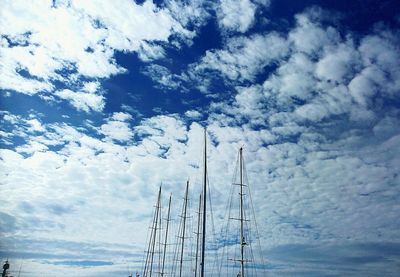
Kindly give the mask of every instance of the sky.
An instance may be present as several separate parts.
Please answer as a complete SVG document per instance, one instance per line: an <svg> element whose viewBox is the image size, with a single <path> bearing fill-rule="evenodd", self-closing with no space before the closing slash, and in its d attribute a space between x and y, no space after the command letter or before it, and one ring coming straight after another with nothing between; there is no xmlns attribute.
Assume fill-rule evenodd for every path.
<svg viewBox="0 0 400 277"><path fill-rule="evenodd" d="M207 127L209 169L208 174L216 228L221 226L239 149L243 145L248 179L253 192L253 200L267 276L398 276L400 269L400 2L393 0L306 0L302 1L274 0L164 1L100 0L42 1L0 0L0 121L0 259L9 259L14 277L20 268L20 276L83 276L126 276L140 266L159 186L163 187L163 204L172 193L174 210L179 211L186 181L190 179L193 210L200 192L204 126Z"/></svg>

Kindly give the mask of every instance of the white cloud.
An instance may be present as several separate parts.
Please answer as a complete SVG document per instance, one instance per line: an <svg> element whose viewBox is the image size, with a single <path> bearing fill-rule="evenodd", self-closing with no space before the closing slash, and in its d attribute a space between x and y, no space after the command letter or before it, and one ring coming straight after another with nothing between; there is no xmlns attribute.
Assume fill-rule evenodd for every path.
<svg viewBox="0 0 400 277"><path fill-rule="evenodd" d="M27 129L31 132L44 132L45 130L45 128L44 128L39 120L35 118L28 120L27 123L32 126Z"/></svg>
<svg viewBox="0 0 400 277"><path fill-rule="evenodd" d="M238 93L235 97L235 102L236 108L228 107L226 108L226 112L233 116L238 117L245 117L251 120L251 124L255 125L260 124L262 125L265 121L265 114L263 111L266 106L266 99L263 94L262 88L259 86L253 86L249 87L245 87L237 88Z"/></svg>
<svg viewBox="0 0 400 277"><path fill-rule="evenodd" d="M141 45L141 47L139 53L139 58L144 61L147 62L154 60L163 58L165 56L165 52L163 48L162 47L158 45L154 45L144 42Z"/></svg>
<svg viewBox="0 0 400 277"><path fill-rule="evenodd" d="M85 83L84 84L82 90L89 93L94 93L98 91L100 87L100 83L98 82L87 82Z"/></svg>
<svg viewBox="0 0 400 277"><path fill-rule="evenodd" d="M210 15L207 6L210 4L206 1L202 0L193 0L181 1L167 0L166 5L171 13L172 16L184 26L190 29L197 29L206 24L206 20L209 19Z"/></svg>
<svg viewBox="0 0 400 277"><path fill-rule="evenodd" d="M256 13L259 8L264 8L270 5L270 0L257 0L253 1L247 0L234 1L230 0L220 0L216 9L218 21L219 26L222 32L237 32L244 33L250 29L254 24L257 20Z"/></svg>
<svg viewBox="0 0 400 277"><path fill-rule="evenodd" d="M277 100L280 105L284 105L288 102L287 98L296 97L302 100L307 100L312 98L316 83L313 73L315 65L310 58L302 53L293 53L290 57L287 62L282 62L277 71L273 74L264 82L263 86L267 93L279 96Z"/></svg>
<svg viewBox="0 0 400 277"><path fill-rule="evenodd" d="M324 28L320 25L316 19L315 10L308 10L307 12L300 14L296 15L297 27L289 33L289 39L293 44L296 50L309 54L313 54L318 53L326 46L334 46L337 41L341 39L338 31L334 28L330 26Z"/></svg>
<svg viewBox="0 0 400 277"><path fill-rule="evenodd" d="M0 82L0 88L6 90L13 90L30 95L35 94L40 91L49 91L54 87L49 83L31 79L27 79L19 75L16 71L12 69L10 70L6 69L7 65L1 65L5 69Z"/></svg>
<svg viewBox="0 0 400 277"><path fill-rule="evenodd" d="M171 73L169 69L163 66L156 64L152 64L147 66L143 72L146 76L150 77L154 82L159 84L160 88L162 88L170 90L176 90L180 87L182 83L181 81L181 77L172 73Z"/></svg>
<svg viewBox="0 0 400 277"><path fill-rule="evenodd" d="M123 142L128 141L132 138L133 134L128 123L120 121L116 121L112 120L105 124L101 125L100 130L101 133L105 135L107 139L117 140L118 141Z"/></svg>
<svg viewBox="0 0 400 277"><path fill-rule="evenodd" d="M131 140L134 134L129 122L133 118L129 113L119 112L115 112L112 116L108 118L106 123L101 125L98 131L105 136L105 141L110 141L127 142Z"/></svg>
<svg viewBox="0 0 400 277"><path fill-rule="evenodd" d="M122 121L128 121L133 118L132 117L130 114L122 112L117 112L113 114L112 117L113 120Z"/></svg>
<svg viewBox="0 0 400 277"><path fill-rule="evenodd" d="M53 94L63 99L70 101L71 105L73 105L76 109L81 110L85 112L96 111L102 111L105 105L105 101L104 96L95 94L93 93L86 93L81 91L75 92L68 89L63 89L65 90L57 91Z"/></svg>
<svg viewBox="0 0 400 277"><path fill-rule="evenodd" d="M113 64L107 61L112 58L112 53L108 50L100 45L96 45L100 40L104 38L105 33L101 30L94 27L87 16L79 15L75 10L62 5L56 8L52 8L50 4L45 2L37 3L31 3L27 6L25 2L11 1L4 5L4 16L1 23L4 35L12 42L15 40L22 40L28 46L6 47L2 50L7 60L14 59L14 63L8 63L5 69L9 72L13 72L16 68L26 70L33 76L43 79L43 82L55 79L63 79L56 71L65 68L75 67L82 71L80 73L89 77L101 77L105 75L114 74L118 71ZM92 47L94 51L92 54L85 51L88 47ZM15 72L16 78L21 75ZM14 24L15 20L20 23Z"/></svg>
<svg viewBox="0 0 400 277"><path fill-rule="evenodd" d="M163 145L169 145L173 142L170 140L185 140L186 136L186 128L182 121L172 116L165 116L161 115L163 116L158 116L147 119L140 125L135 128L136 133L141 136L146 135L150 135L154 138L157 138L157 142Z"/></svg>
<svg viewBox="0 0 400 277"><path fill-rule="evenodd" d="M53 5L49 2L29 3L22 1L4 1L0 24L2 28L2 37L0 46L2 75L0 83L1 88L31 95L39 92L46 94L53 89L53 81L60 80L69 85L79 84L80 77L91 78L106 78L116 74L122 73L126 70L115 63L114 51L137 52L142 59L147 61L164 57L164 49L157 43L164 42L174 47L179 46L180 39L189 40L194 37L194 32L186 30L171 14L167 8L159 8L151 1L147 1L140 5L128 0L120 0L111 2L97 1L77 1L58 2ZM89 102L101 103L102 97L91 94L73 93L73 85L64 90L56 93L62 98L71 102L74 106L87 112L94 110ZM49 99L49 95L41 95L43 99ZM72 79L68 71L75 72ZM174 39L170 40L173 35Z"/></svg>
<svg viewBox="0 0 400 277"><path fill-rule="evenodd" d="M360 59L360 55L353 45L344 44L340 44L334 48L328 47L324 49L326 53L318 62L316 66L316 74L319 78L336 82L341 83L346 83L353 75L355 70L361 67L362 63Z"/></svg>
<svg viewBox="0 0 400 277"><path fill-rule="evenodd" d="M145 1L143 4L139 5L131 1L122 0L107 3L103 1L73 1L72 6L78 10L82 11L92 17L99 20L101 24L108 27L108 35L106 38L105 43L114 49L135 51L139 49L142 42L151 41L163 41L167 42L171 34L175 32L190 35L190 32L186 31L180 24L173 19L167 10L159 9L152 1ZM132 20L125 20L121 23L121 18L129 18Z"/></svg>
<svg viewBox="0 0 400 277"><path fill-rule="evenodd" d="M209 176L218 228L232 177L237 149L244 144L247 174L254 192L253 199L264 251L280 245L345 243L399 241L398 201L399 189L399 109L390 103L383 110L380 102L393 99L399 87L397 78L399 63L396 44L385 35L366 36L359 42L349 34L338 38L333 27L325 27L307 14L298 15L299 22L286 38L275 33L231 40L225 49L209 51L203 61L208 61L201 70L212 69L233 80L252 81L265 66L274 61L277 67L264 83L238 86L229 100L224 103L215 98L209 108L208 137ZM203 142L203 128L195 122L189 125L176 114L150 117L133 126L131 114L116 111L99 126L91 122L91 131L60 123L46 124L43 118L15 116L4 112L3 121L14 125L13 134L26 140L14 149L0 151L2 192L0 196L1 212L15 219L15 229L6 231L12 242L5 244L6 249L29 250L37 257L52 255L73 255L90 259L99 258L99 249L116 250L102 254L119 266L124 255L142 253L151 210L158 186L162 183L166 194L173 193L175 209L179 203L185 181L189 176L193 184L192 196L197 197ZM98 82L90 81L82 86L81 92L57 91L55 96L68 98L77 109L90 111L104 105ZM62 275L59 266L47 268L42 263L40 269ZM264 52L265 42L275 42L276 51ZM39 265L29 262L26 271L38 271ZM190 110L184 114L195 119L201 112ZM268 259L272 267L282 265L282 260ZM288 260L292 267L299 267L298 260ZM315 263L300 266L304 270L314 267ZM88 242L73 249L73 242ZM374 51L372 42L377 42L379 51ZM30 242L23 236L29 232ZM353 274L359 268L352 266ZM307 36L302 42L299 35Z"/></svg>
<svg viewBox="0 0 400 277"><path fill-rule="evenodd" d="M237 31L243 33L249 29L253 23L255 18L256 6L249 0L231 1L233 0L221 0L220 5L220 9L218 14L219 20L219 24L221 28L231 30Z"/></svg>
<svg viewBox="0 0 400 277"><path fill-rule="evenodd" d="M252 81L266 66L285 56L289 50L287 41L283 37L276 33L270 33L265 35L255 35L248 37L236 37L228 40L226 47L222 50L207 51L199 64L195 65L194 70L200 72L211 69L219 72L224 76L233 81L241 81L248 80Z"/></svg>
<svg viewBox="0 0 400 277"><path fill-rule="evenodd" d="M202 115L199 111L193 110L189 110L185 112L185 116L186 116L192 119L197 120L195 119L199 119L203 116Z"/></svg>
<svg viewBox="0 0 400 277"><path fill-rule="evenodd" d="M319 122L333 116L348 115L352 121L361 122L367 120L374 120L375 113L379 113L379 99L386 98L393 98L395 87L399 86L397 79L400 64L392 62L397 59L397 54L394 50L395 46L392 36L385 32L385 38L372 35L368 35L358 41L349 34L342 38L338 35L338 31L334 27L321 25L312 10L296 16L298 25L288 33L288 41L292 42L288 61L281 61L279 67L269 75L263 84L265 111L286 110L286 117L291 118L285 121L297 122L304 120ZM375 41L380 53L388 53L383 55L372 49L371 41ZM271 115L269 121L279 115L267 113ZM260 107L260 101L254 109L255 110ZM306 43L309 39L311 43Z"/></svg>
<svg viewBox="0 0 400 277"><path fill-rule="evenodd" d="M23 146L19 146L16 148L16 152L20 153L33 154L41 152L44 152L49 149L48 148L45 144L40 143L40 142L33 141Z"/></svg>
<svg viewBox="0 0 400 277"><path fill-rule="evenodd" d="M317 97L310 101L310 102L298 107L295 111L295 114L305 119L317 122L323 119L329 118L334 115L339 115L349 113L351 110L352 105L348 90L345 86L341 85L328 90L324 91L325 94L321 97Z"/></svg>
<svg viewBox="0 0 400 277"><path fill-rule="evenodd" d="M352 96L356 102L362 106L367 107L371 105L372 98L377 92L377 88L374 80L378 79L380 83L383 79L383 73L377 68L370 67L365 69L359 74L353 78L349 84L349 91Z"/></svg>
<svg viewBox="0 0 400 277"><path fill-rule="evenodd" d="M397 61L398 61L400 55L396 43L397 41L390 32L383 30L377 30L379 35L369 35L363 38L360 45L359 50L362 55L363 60L366 66L374 64L377 64L379 67L387 69L392 68L396 68L399 66Z"/></svg>
<svg viewBox="0 0 400 277"><path fill-rule="evenodd" d="M13 124L15 124L21 120L20 116L18 116L13 114L7 113L9 112L4 112L4 114L3 119Z"/></svg>
<svg viewBox="0 0 400 277"><path fill-rule="evenodd" d="M397 123L398 119L390 115L387 115L376 124L373 128L374 135L379 138L387 138L392 136L395 134L400 132L400 127Z"/></svg>
<svg viewBox="0 0 400 277"><path fill-rule="evenodd" d="M180 198L185 180L189 176L193 184L193 196L200 190L199 169L194 168L201 164L203 132L201 126L195 123L189 126L177 116L157 116L142 121L140 126L133 127L135 134L142 139L133 145L122 146L117 144L118 140L129 139L125 132L129 115L125 113L113 113L106 124L99 127L110 140L101 140L71 126L65 125L44 125L50 138L51 131L64 143L58 152L30 144L18 149L28 156L23 156L11 150L2 150L0 163L7 175L2 176L4 194L2 211L17 217L24 225L24 232L30 231L30 238L42 240L44 236L53 241L61 239L65 242L56 248L65 252L72 241L86 241L101 245L105 243L121 243L126 246L136 245L140 251L145 248L139 241L145 241L145 233L151 209L158 185L163 183L164 192L173 192L174 199ZM318 236L320 241L339 240L374 240L380 236L395 239L397 213L388 206L379 204L379 197L398 194L398 187L394 187L397 155L384 159L387 149L399 149L400 140L387 130L387 126L398 121L394 116L376 124L375 133L385 133L383 142L375 144L372 149L366 140L360 149L355 150L346 143L353 138L353 134L344 134L341 141L336 144L318 137L319 134L304 128L297 143L284 142L291 133L282 134L285 130L268 129L252 130L246 123L241 127L225 126L218 121L209 120L209 173L214 201L214 215L224 214L224 206L234 167L237 148L244 145L247 171L252 185L258 225L263 228L262 243L264 248L289 243L308 243ZM240 88L237 103L249 108L257 104L263 91L261 86L254 88ZM26 212L23 207L26 201L35 210L34 214ZM253 95L250 102L245 102L245 95ZM131 232L138 233L132 240ZM176 200L174 212L180 201ZM346 222L345 227L336 222ZM368 193L368 203L364 200ZM374 215L373 223L369 215ZM28 148L34 151L23 151ZM277 138L276 132L281 132Z"/></svg>

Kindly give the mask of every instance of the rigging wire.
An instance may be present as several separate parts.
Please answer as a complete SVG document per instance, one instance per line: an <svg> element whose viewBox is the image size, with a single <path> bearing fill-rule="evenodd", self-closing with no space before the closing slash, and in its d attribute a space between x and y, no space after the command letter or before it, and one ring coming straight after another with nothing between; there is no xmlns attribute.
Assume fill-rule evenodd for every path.
<svg viewBox="0 0 400 277"><path fill-rule="evenodd" d="M261 249L259 230L256 219L253 198L251 192L251 186L249 182L247 170L243 157L242 158L242 166L243 182L242 184L244 189L242 193L244 210L243 217L244 230L243 231L245 247L245 257L244 261L246 265L244 269L244 275L250 277L265 276L265 270L264 261ZM237 198L236 194L238 182L238 176L240 160L239 152L236 161L235 168L232 179L232 183L229 195L229 199L224 216L227 220L225 227L221 229L222 245L220 253L222 252L221 257L221 262L218 268L218 272L219 276L236 276L237 272L236 270L240 267L238 256L240 248L240 243L237 238L242 241L238 228L232 229L233 227L230 222L233 220L238 220L240 218L240 209L237 208L235 203ZM226 262L230 261L230 265ZM260 273L260 268L263 274Z"/></svg>
<svg viewBox="0 0 400 277"><path fill-rule="evenodd" d="M213 248L216 248L216 236L214 219L214 215L212 202L211 197L211 188L209 180L207 175L207 177L208 195L209 204L210 208L210 214L212 231L212 235L214 246ZM210 274L211 277L213 276L214 272L214 267L215 269L219 262L219 258L216 249L214 252L214 260L211 273Z"/></svg>
<svg viewBox="0 0 400 277"><path fill-rule="evenodd" d="M248 185L248 189L250 202L251 210L252 212L255 229L256 235L256 239L259 253L260 261L264 277L266 275L266 271L265 266L266 265L262 251L260 239L260 235L258 225L255 216L254 204L253 199L251 192L251 186L249 181L248 180L248 176L246 167L244 164L244 173L245 179Z"/></svg>
<svg viewBox="0 0 400 277"><path fill-rule="evenodd" d="M150 251L152 243L156 238L154 237L157 226L156 222L158 213L161 190L161 187L160 187L155 208L156 208L154 214L154 215L150 225L149 223L150 229L150 234L147 235L148 239L148 241L146 238L146 244L148 244L147 251L146 249L144 255L143 259L144 265L143 272L143 276L146 277L147 275L148 267L151 257L151 255L154 255L154 248L153 251ZM151 274L152 269L150 267L150 276Z"/></svg>
<svg viewBox="0 0 400 277"><path fill-rule="evenodd" d="M232 213L233 199L233 195L235 191L235 187L234 185L236 181L237 177L238 168L239 160L239 155L237 155L237 157L235 165L234 173L232 177L230 188L228 201L225 209L225 213L223 217L227 219L227 221L225 227L221 231L222 247L222 251L221 260L218 273L219 273L219 277L224 268L225 271L225 276L230 276L232 272L229 272L229 268L230 268L227 263L229 259L228 255L229 255L228 251L229 246L228 244L230 235L228 234L231 230L230 225L231 221L230 219L232 216L231 211Z"/></svg>

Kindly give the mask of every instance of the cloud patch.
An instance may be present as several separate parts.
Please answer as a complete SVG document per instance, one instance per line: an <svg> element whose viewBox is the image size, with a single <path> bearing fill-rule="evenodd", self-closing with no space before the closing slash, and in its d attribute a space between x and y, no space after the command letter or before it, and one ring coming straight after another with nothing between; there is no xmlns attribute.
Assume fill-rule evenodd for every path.
<svg viewBox="0 0 400 277"><path fill-rule="evenodd" d="M104 124L100 126L99 132L104 135L106 140L110 139L116 141L123 142L127 142L133 137L133 133L130 127L129 120L132 119L131 115L126 113L119 112L113 114L111 118Z"/></svg>
<svg viewBox="0 0 400 277"><path fill-rule="evenodd" d="M48 99L59 81L69 84L64 88L58 88L56 95L62 99L70 102L76 109L88 112L102 110L104 100L102 96L75 92L75 87L79 86L82 77L94 81L99 78L105 78L125 72L124 68L116 64L114 55L117 51L126 52L135 52L144 62L164 57L165 53L163 47L169 43L171 36L175 42L169 47L179 47L181 40L189 40L195 36L193 32L187 30L173 17L168 9L157 7L152 1L146 1L142 4L137 4L133 1L120 0L112 3L78 1L56 2L26 3L22 1L6 1L3 5L2 19L0 23L2 27L1 50L1 57L2 77L0 83L1 89L23 93L29 95L40 93L43 99ZM121 21L121 18L130 19Z"/></svg>
<svg viewBox="0 0 400 277"><path fill-rule="evenodd" d="M223 50L209 50L201 60L202 61L194 66L194 71L200 73L209 70L218 72L223 76L231 81L253 81L257 75L267 66L285 57L289 49L289 45L283 36L273 32L265 35L259 34L253 35L249 37L236 37L229 39Z"/></svg>

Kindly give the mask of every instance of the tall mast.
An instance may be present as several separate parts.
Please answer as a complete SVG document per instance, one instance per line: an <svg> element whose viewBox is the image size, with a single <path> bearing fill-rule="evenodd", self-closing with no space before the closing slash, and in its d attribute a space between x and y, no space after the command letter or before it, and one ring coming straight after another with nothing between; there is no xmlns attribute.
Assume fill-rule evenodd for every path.
<svg viewBox="0 0 400 277"><path fill-rule="evenodd" d="M207 146L206 127L204 130L204 170L203 191L203 209L202 230L202 242L201 263L201 272L200 277L204 277L205 257L205 245L206 225L206 209L207 189Z"/></svg>
<svg viewBox="0 0 400 277"><path fill-rule="evenodd" d="M241 240L241 257L240 261L241 265L241 275L239 276L243 277L245 276L244 269L244 248L246 244L244 236L244 220L243 201L243 164L242 149L241 147L239 151L240 171L240 226L240 233L241 237L240 242Z"/></svg>
<svg viewBox="0 0 400 277"><path fill-rule="evenodd" d="M167 222L165 234L164 248L163 253L162 267L161 272L161 276L164 276L164 271L165 261L166 251L168 235L168 231L170 218L170 212L171 200L172 196L170 195L168 207L167 220Z"/></svg>
<svg viewBox="0 0 400 277"><path fill-rule="evenodd" d="M195 273L194 277L197 277L198 265L198 261L199 243L200 233L201 215L201 208L202 200L202 196L200 193L199 201L198 216L197 229L196 238L197 236L196 245L196 249L195 266Z"/></svg>
<svg viewBox="0 0 400 277"><path fill-rule="evenodd" d="M143 276L147 277L147 271L149 271L149 277L153 276L152 275L154 256L155 251L155 247L157 236L158 223L161 204L160 202L161 200L161 185L160 187L155 212L151 229L151 233L150 237L148 250L145 264ZM147 267L149 266L150 268Z"/></svg>
<svg viewBox="0 0 400 277"><path fill-rule="evenodd" d="M159 215L161 205L160 200L161 202L161 185L159 191L158 200L156 206L156 213L154 230L154 234L153 238L151 255L150 268L150 273L149 277L153 276L152 275L153 262L154 258L155 248L157 238L157 234Z"/></svg>
<svg viewBox="0 0 400 277"><path fill-rule="evenodd" d="M184 201L184 206L183 223L182 241L181 250L180 264L180 268L179 277L183 276L182 275L183 259L184 245L185 235L186 219L187 207L188 197L188 193L189 181L187 181L185 196Z"/></svg>

